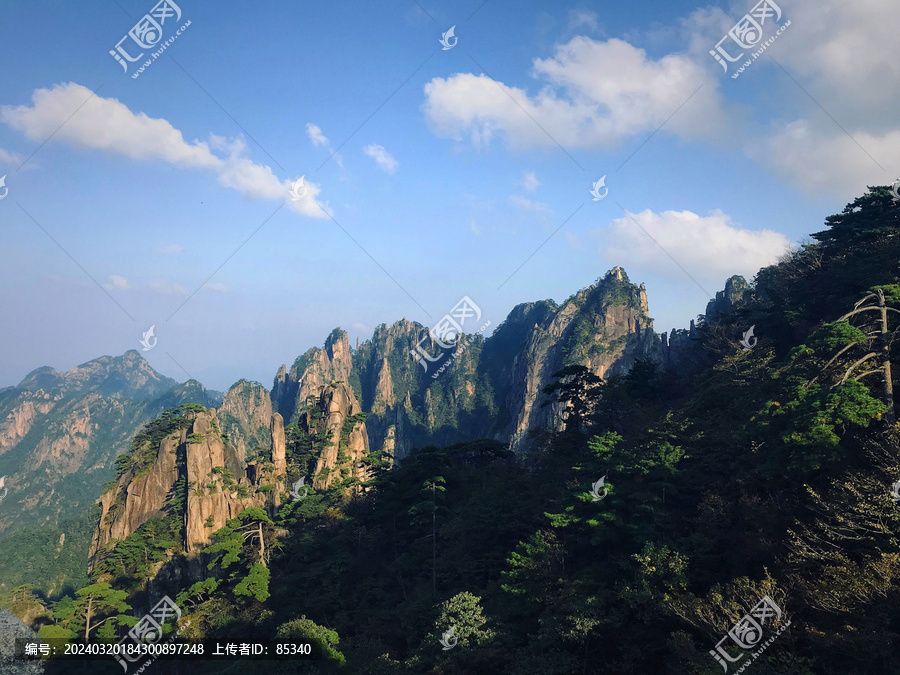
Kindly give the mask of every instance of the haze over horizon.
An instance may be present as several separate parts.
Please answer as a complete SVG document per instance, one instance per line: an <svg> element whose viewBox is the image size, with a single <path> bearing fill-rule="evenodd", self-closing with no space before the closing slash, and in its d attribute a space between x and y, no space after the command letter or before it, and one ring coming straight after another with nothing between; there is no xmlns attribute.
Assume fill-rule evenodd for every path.
<svg viewBox="0 0 900 675"><path fill-rule="evenodd" d="M377 325L405 317L430 327L465 295L475 300L495 328L516 304L550 298L560 302L618 265L646 287L657 332L686 327L733 273L751 277L869 186L892 183L900 129L892 113L900 99L896 66L885 51L860 46L891 39L893 4L876 11L831 0L815 6L782 5L791 27L737 80L707 53L752 4L651 3L602 14L583 2L505 4L497 1L360 4L354 12L325 6L302 12L283 0L256 7L179 3L186 29L134 80L139 61L124 71L109 52L153 3L129 0L54 7L14 0L5 5L0 55L8 65L0 98L0 170L9 192L0 203L1 285L0 312L8 318L1 338L0 387L14 385L40 365L63 371L102 355L138 349L142 334L153 325L159 346L141 354L163 375L224 391L241 377L270 384L276 368L322 342L337 325L363 342ZM34 40L18 25L44 25L48 40ZM609 193L596 202L589 190L603 176ZM288 190L303 175L308 192L295 201ZM439 39L453 25L458 43L444 49Z"/></svg>

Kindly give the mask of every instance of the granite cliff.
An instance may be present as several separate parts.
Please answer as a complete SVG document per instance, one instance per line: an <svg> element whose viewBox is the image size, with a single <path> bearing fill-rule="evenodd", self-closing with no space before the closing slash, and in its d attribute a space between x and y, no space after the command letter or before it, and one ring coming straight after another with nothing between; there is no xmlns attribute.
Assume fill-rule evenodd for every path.
<svg viewBox="0 0 900 675"><path fill-rule="evenodd" d="M411 355L421 340L433 351L435 345L426 327L406 319L377 327L371 338L352 351L346 332L337 328L328 338L323 349L312 348L296 360L290 369L282 365L275 378L272 393L273 405L294 424L304 402L330 381L348 383L366 416L369 450L388 454L400 461L415 449L430 444L442 445L474 438L490 438L507 442L513 450L526 451L528 429L560 430L562 423L561 410L555 405L543 407L543 388L553 381L553 374L567 365L584 365L600 378L626 374L638 358L652 361L662 369L702 359L696 340L698 331L692 320L688 330L674 330L668 335L654 332L646 288L631 283L624 270L616 266L590 287L581 290L560 305L550 300L518 304L487 340L476 332L425 369ZM738 289L733 279L728 288Z"/></svg>

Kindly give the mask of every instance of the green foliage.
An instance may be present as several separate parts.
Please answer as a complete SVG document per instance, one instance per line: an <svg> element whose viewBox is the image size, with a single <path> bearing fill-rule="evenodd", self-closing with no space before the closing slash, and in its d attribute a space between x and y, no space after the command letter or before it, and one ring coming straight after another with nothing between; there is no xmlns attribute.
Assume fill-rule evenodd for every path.
<svg viewBox="0 0 900 675"><path fill-rule="evenodd" d="M321 654L324 661L331 665L343 666L346 662L344 655L336 648L339 643L339 637L337 632L325 628L308 619L304 616L279 625L276 631L276 638L280 640L293 641L308 641L316 645Z"/></svg>
<svg viewBox="0 0 900 675"><path fill-rule="evenodd" d="M111 547L99 554L99 560L95 567L95 575L108 574L118 577L118 583L126 587L138 585L151 578L155 570L155 564L166 560L171 552L181 550L181 531L182 525L180 515L172 513L164 519L152 518L143 523L135 532L127 536L124 540L112 542Z"/></svg>
<svg viewBox="0 0 900 675"><path fill-rule="evenodd" d="M122 626L133 626L138 620L129 614L132 608L126 601L128 592L114 589L107 583L95 583L77 590L74 599L68 596L54 605L53 615L59 622L63 629L80 634L86 642L92 637L93 631L107 622Z"/></svg>
<svg viewBox="0 0 900 675"><path fill-rule="evenodd" d="M179 606L196 605L208 599L219 587L220 581L214 578L209 578L202 581L197 582L191 585L189 589L180 591L176 598L176 602Z"/></svg>
<svg viewBox="0 0 900 675"><path fill-rule="evenodd" d="M212 569L217 566L222 570L232 569L228 578L234 595L264 601L268 596L269 572L267 568L266 546L272 547L274 524L263 509L253 507L245 510L236 517L227 521L224 526L212 534L213 543L204 549L204 553L213 554L207 569Z"/></svg>
<svg viewBox="0 0 900 675"><path fill-rule="evenodd" d="M31 582L43 594L55 596L67 588L77 588L88 584L86 562L91 539L99 517L99 507L93 506L56 526L48 525L23 528L4 537L0 545L0 582L10 588Z"/></svg>
<svg viewBox="0 0 900 675"><path fill-rule="evenodd" d="M552 375L558 381L544 387L543 391L548 397L541 407L556 403L564 405L564 415L566 422L566 428L571 431L579 431L587 418L592 412L597 393L602 380L585 367L578 365L570 365Z"/></svg>
<svg viewBox="0 0 900 675"><path fill-rule="evenodd" d="M248 596L260 602L265 601L270 595L268 590L270 575L269 570L262 564L258 563L254 563L247 574L234 588L235 595L240 596Z"/></svg>
<svg viewBox="0 0 900 675"><path fill-rule="evenodd" d="M489 627L481 606L481 598L465 591L454 596L440 605L438 617L434 626L436 634L441 635L452 626L455 635L458 639L457 646L462 648L486 645L494 639L495 631ZM431 641L429 646L435 644Z"/></svg>

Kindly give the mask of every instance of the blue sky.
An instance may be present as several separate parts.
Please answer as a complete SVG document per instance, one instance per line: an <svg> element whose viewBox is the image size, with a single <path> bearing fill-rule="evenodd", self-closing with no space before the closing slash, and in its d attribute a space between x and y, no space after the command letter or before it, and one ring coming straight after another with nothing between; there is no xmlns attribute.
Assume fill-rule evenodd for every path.
<svg viewBox="0 0 900 675"><path fill-rule="evenodd" d="M180 2L168 13L157 48L191 22L137 78L132 78L147 55L123 69L109 52L156 3L128 0L71 3L6 0L0 25L0 169L9 192L0 202L0 293L0 386L12 385L41 364L63 370L98 356L140 347L141 334L154 324L157 347L142 354L161 372L182 381L189 375L218 390L245 376L269 384L278 366L321 342L336 325L365 341L377 324L405 317L430 326L467 294L495 327L517 303L547 298L561 301L619 264L635 283L646 282L657 331L685 327L732 273L751 276L869 186L894 182L900 141L900 76L888 49L900 7L884 1L781 3L765 15L762 44L784 27L760 58L733 80L742 59L725 72L708 53L756 3L622 3L392 0L384 3ZM608 195L594 202L590 186L605 174ZM453 25L457 43L445 51L439 39ZM303 175L304 198L292 200L288 189ZM121 44L130 56L142 52L129 37Z"/></svg>

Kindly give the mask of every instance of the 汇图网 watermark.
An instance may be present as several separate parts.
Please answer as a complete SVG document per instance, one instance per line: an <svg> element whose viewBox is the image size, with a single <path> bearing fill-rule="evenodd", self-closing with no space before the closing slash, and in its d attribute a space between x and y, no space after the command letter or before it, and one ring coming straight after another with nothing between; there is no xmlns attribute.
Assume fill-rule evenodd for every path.
<svg viewBox="0 0 900 675"><path fill-rule="evenodd" d="M444 354L442 350L448 350L456 346L458 350L432 375L432 379L438 377L458 355L465 344L466 340L463 329L467 320L479 321L482 315L481 309L468 296L464 296L454 307L449 314L445 315L416 345L410 352L414 358L427 372L429 363L440 361ZM436 355L429 354L421 344L430 339L432 348L435 344L440 348ZM477 332L482 332L492 323L488 321L479 328Z"/></svg>
<svg viewBox="0 0 900 675"><path fill-rule="evenodd" d="M721 643L730 638L741 650L751 650L759 646L758 650L751 654L751 659L745 662L736 672L740 673L768 647L774 639L790 625L790 619L773 635L760 646L760 642L763 636L763 627L768 619L774 616L773 622L781 619L782 611L772 598L767 595L751 609L749 613L739 620L717 644L715 649L709 652L722 666L726 674L729 666L726 662L735 663L747 655L742 652L733 658L724 648Z"/></svg>
<svg viewBox="0 0 900 675"><path fill-rule="evenodd" d="M109 52L123 68L124 72L128 73L128 63L134 63L143 58L147 50L159 46L131 77L135 79L172 44L191 23L190 20L177 29L171 37L161 44L165 24L167 20L181 21L182 11L178 5L170 0L160 0L150 11L141 18L115 46L115 49ZM129 44L129 50L122 44L129 40L134 44ZM135 56L131 56L131 51L141 51Z"/></svg>
<svg viewBox="0 0 900 675"><path fill-rule="evenodd" d="M123 648L120 654L115 654L115 658L127 674L129 665L147 656L145 652L138 650L130 650L126 641L130 640L132 644L140 645L159 641L163 634L162 625L173 616L177 622L181 617L181 611L178 605L167 596L164 596L128 633L119 643ZM136 671L135 675L145 669L157 657L153 656Z"/></svg>
<svg viewBox="0 0 900 675"><path fill-rule="evenodd" d="M746 50L751 49L759 45L762 39L766 22L779 23L782 17L782 11L778 5L771 0L762 0L740 19L719 42L714 49L709 52L723 68L727 74L729 68L728 63L735 63L744 57L745 51L741 51L737 56L732 56L730 51L723 46L726 40L731 40L739 50ZM781 34L791 24L789 20L779 27L775 34L759 47L738 69L731 77L735 79L761 55Z"/></svg>

